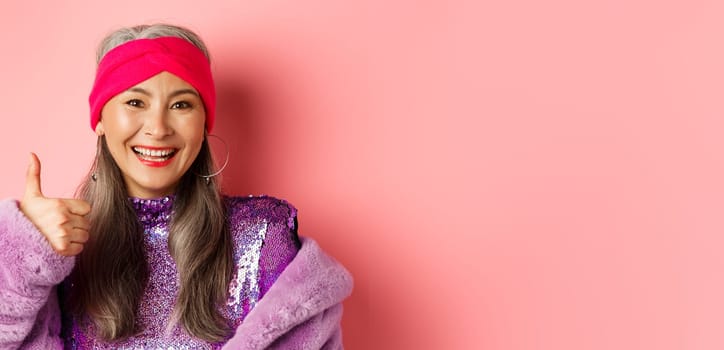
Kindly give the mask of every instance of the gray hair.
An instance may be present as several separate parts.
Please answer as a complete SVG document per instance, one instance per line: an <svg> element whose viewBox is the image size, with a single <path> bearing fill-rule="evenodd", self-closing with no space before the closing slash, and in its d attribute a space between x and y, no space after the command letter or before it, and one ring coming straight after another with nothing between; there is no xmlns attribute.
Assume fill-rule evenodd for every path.
<svg viewBox="0 0 724 350"><path fill-rule="evenodd" d="M198 35L189 29L179 26L167 24L159 23L148 25L140 25L118 29L107 36L103 39L97 50L96 57L96 62L99 63L106 53L116 47L129 41L137 39L151 39L161 37L179 37L187 40L199 48L209 60L210 56L205 45Z"/></svg>

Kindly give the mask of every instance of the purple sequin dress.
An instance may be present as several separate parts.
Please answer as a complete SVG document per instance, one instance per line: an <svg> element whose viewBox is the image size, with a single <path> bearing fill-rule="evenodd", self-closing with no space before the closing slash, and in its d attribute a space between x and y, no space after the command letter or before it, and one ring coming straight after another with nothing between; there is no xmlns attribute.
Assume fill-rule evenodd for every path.
<svg viewBox="0 0 724 350"><path fill-rule="evenodd" d="M266 196L256 197L226 197L230 230L233 240L234 275L228 289L229 298L221 311L234 330L266 292L299 250L300 244L296 230L296 209L285 201ZM63 325L65 336L66 349L218 349L224 342L213 344L190 336L178 325L170 331L166 330L178 291L179 278L175 263L169 253L167 242L170 221L173 211L173 196L157 199L130 199L144 228L144 239L149 269L149 281L141 300L138 311L138 323L142 332L121 342L105 343L95 338L93 326L84 318L68 317Z"/></svg>

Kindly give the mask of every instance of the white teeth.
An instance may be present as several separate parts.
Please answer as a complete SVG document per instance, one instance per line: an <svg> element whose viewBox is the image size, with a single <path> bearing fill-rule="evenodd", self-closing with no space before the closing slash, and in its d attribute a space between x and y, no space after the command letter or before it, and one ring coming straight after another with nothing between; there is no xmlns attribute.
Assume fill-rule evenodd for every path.
<svg viewBox="0 0 724 350"><path fill-rule="evenodd" d="M145 156L160 157L165 157L169 155L175 151L172 149L154 150L138 147L133 147L134 151Z"/></svg>

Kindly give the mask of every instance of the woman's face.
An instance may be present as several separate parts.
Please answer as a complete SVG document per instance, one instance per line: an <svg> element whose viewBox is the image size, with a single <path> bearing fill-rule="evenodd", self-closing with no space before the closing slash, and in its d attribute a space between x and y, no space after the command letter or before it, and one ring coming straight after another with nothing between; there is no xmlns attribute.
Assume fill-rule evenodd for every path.
<svg viewBox="0 0 724 350"><path fill-rule="evenodd" d="M199 152L204 138L205 114L203 103L198 93L192 86L173 74L167 72L163 72L144 81L117 95L107 102L101 111L101 119L96 128L96 134L105 136L108 147L115 161L121 170L130 196L142 198L157 198L174 193L180 179L193 163Z"/></svg>

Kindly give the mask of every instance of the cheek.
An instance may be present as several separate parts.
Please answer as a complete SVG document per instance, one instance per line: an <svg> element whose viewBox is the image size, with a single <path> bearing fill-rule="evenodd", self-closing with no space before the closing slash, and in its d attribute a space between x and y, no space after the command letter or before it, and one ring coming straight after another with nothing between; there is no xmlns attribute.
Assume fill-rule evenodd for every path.
<svg viewBox="0 0 724 350"><path fill-rule="evenodd" d="M126 143L127 137L116 128L106 126L105 131L105 137L108 148L116 163L124 157L124 153L126 149Z"/></svg>
<svg viewBox="0 0 724 350"><path fill-rule="evenodd" d="M101 115L103 124L103 130L107 137L117 139L121 139L133 134L139 127L134 122L135 118L125 109L123 105L111 102L109 102L104 108Z"/></svg>
<svg viewBox="0 0 724 350"><path fill-rule="evenodd" d="M187 144L192 151L192 158L195 159L197 158L203 144L203 140L204 140L203 134L199 135L195 135L192 139L189 139L189 143Z"/></svg>
<svg viewBox="0 0 724 350"><path fill-rule="evenodd" d="M133 136L135 127L132 122L132 118L122 109L117 106L107 105L103 110L102 117L104 136L106 140L107 146L116 164L123 169L127 155L126 150L126 141Z"/></svg>
<svg viewBox="0 0 724 350"><path fill-rule="evenodd" d="M196 152L200 149L204 138L205 130L205 119L203 114L199 115L185 121L186 122L179 126L178 130L183 134L183 138L186 140L187 146L190 146Z"/></svg>
<svg viewBox="0 0 724 350"><path fill-rule="evenodd" d="M125 146L123 140L113 136L116 136L111 133L107 133L105 136L107 147L115 163L120 166L125 158L124 152L125 150Z"/></svg>

